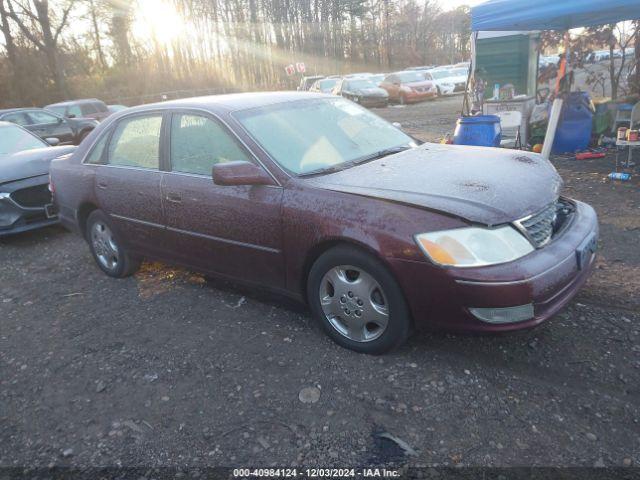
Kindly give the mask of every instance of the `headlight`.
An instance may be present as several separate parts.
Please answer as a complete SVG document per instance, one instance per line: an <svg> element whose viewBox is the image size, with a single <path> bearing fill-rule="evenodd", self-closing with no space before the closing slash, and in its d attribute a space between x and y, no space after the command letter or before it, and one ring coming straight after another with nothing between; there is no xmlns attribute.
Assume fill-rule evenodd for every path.
<svg viewBox="0 0 640 480"><path fill-rule="evenodd" d="M10 193L4 192L0 192L0 200L4 200L10 198Z"/></svg>
<svg viewBox="0 0 640 480"><path fill-rule="evenodd" d="M462 228L415 235L415 240L426 255L435 263L440 265L462 267L475 267L499 264L509 262L522 257L535 250L527 239L511 226L505 226L492 229L476 227Z"/></svg>

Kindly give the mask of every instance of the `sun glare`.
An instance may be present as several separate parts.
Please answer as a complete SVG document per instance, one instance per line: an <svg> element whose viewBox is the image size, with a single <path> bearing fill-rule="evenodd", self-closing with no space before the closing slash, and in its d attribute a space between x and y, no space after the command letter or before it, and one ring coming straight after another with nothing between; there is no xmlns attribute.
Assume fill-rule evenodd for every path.
<svg viewBox="0 0 640 480"><path fill-rule="evenodd" d="M137 5L133 30L134 35L139 39L152 41L154 38L161 43L167 45L184 33L185 28L183 20L172 4L164 0L137 0Z"/></svg>

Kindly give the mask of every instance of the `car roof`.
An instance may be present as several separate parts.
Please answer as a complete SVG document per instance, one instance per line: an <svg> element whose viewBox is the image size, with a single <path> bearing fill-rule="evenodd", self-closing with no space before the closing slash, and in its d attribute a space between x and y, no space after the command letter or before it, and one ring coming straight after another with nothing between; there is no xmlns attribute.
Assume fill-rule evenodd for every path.
<svg viewBox="0 0 640 480"><path fill-rule="evenodd" d="M128 108L126 111L128 115L132 113L149 110L179 108L203 109L215 112L232 112L267 106L282 103L298 101L307 99L330 98L336 98L332 95L312 92L282 91L275 92L260 92L240 93L188 98L155 103Z"/></svg>
<svg viewBox="0 0 640 480"><path fill-rule="evenodd" d="M92 103L96 102L103 103L105 103L103 101L95 98L89 98L87 99L82 99L72 100L61 102L50 104L45 107L45 108L50 107L57 106L55 107L62 106L68 106L77 104Z"/></svg>
<svg viewBox="0 0 640 480"><path fill-rule="evenodd" d="M0 109L0 115L2 115L8 113L18 112L25 111L40 110L44 110L43 108L35 107L17 107L19 108Z"/></svg>

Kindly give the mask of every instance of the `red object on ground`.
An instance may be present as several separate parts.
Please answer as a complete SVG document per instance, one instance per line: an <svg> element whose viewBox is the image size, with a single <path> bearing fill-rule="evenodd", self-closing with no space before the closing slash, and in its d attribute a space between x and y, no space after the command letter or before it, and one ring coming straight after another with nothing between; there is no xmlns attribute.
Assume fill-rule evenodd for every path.
<svg viewBox="0 0 640 480"><path fill-rule="evenodd" d="M583 152L585 153L580 153L576 154L576 160L581 160L599 158L604 158L607 154L603 153Z"/></svg>

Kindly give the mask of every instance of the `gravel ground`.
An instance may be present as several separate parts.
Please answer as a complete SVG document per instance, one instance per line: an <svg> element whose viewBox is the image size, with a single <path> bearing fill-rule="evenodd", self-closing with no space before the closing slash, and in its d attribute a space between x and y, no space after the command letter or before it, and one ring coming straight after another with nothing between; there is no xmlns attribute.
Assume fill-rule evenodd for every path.
<svg viewBox="0 0 640 480"><path fill-rule="evenodd" d="M594 204L602 223L601 253L595 277L563 312L534 330L499 336L420 334L397 352L383 357L358 355L333 345L312 323L305 309L279 298L210 280L186 271L147 263L134 278L111 280L95 267L83 240L56 227L0 240L2 275L0 294L0 466L267 466L460 465L471 466L635 466L640 464L640 295L640 196L637 182L614 184L603 181L612 159L583 162L557 160L568 194ZM431 140L451 130L459 98L405 107L394 107L376 112ZM379 436L386 433L404 446Z"/></svg>

